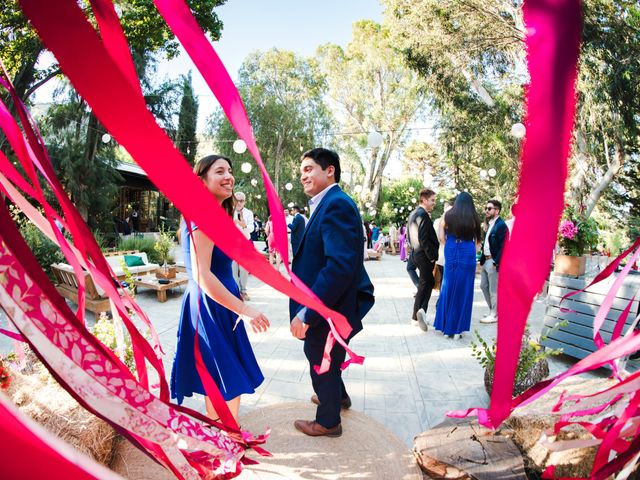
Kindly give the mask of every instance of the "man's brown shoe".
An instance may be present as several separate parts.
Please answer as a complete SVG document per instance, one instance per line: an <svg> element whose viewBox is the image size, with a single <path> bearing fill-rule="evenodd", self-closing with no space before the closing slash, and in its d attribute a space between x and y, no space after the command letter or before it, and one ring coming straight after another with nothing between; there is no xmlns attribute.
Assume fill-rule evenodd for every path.
<svg viewBox="0 0 640 480"><path fill-rule="evenodd" d="M315 421L297 420L294 423L295 428L305 434L309 436L325 436L333 438L342 436L342 428L340 423L332 428L326 428L321 425Z"/></svg>
<svg viewBox="0 0 640 480"><path fill-rule="evenodd" d="M341 400L341 408L347 410L345 409L349 409L352 405L351 399L348 397L346 398ZM318 396L314 394L311 398L311 402L317 405L320 405L320 402Z"/></svg>

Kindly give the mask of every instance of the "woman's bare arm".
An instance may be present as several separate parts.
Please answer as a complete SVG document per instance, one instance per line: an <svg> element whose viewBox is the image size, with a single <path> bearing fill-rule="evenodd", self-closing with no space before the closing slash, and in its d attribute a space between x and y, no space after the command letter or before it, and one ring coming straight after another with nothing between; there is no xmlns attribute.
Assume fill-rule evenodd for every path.
<svg viewBox="0 0 640 480"><path fill-rule="evenodd" d="M244 320L249 321L254 331L265 331L269 325L267 318L261 313L249 306L230 292L210 270L211 260L214 244L205 234L198 230L194 230L191 236L191 260L194 278L205 294L224 307L235 312Z"/></svg>

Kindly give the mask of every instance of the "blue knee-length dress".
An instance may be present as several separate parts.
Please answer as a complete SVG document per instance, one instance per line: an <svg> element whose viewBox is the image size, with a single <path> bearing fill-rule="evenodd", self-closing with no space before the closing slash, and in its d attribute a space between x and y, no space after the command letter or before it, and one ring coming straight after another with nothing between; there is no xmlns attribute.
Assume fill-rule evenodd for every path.
<svg viewBox="0 0 640 480"><path fill-rule="evenodd" d="M473 293L476 265L476 246L473 240L467 241L459 239L452 235L447 235L444 251L445 257L445 264L443 277L434 324L435 329L441 331L447 336L469 331L471 320L473 300Z"/></svg>
<svg viewBox="0 0 640 480"><path fill-rule="evenodd" d="M228 401L242 394L251 393L263 382L264 377L258 365L245 329L244 322L240 321L234 329L238 315L217 303L200 290L193 278L190 254L191 243L189 233L183 221L181 227L182 248L189 282L183 298L180 320L177 335L177 346L171 374L171 395L180 405L185 397L191 397L193 393L206 394L195 366L194 349L195 321L199 322L198 330L200 350L206 367L219 389L224 399ZM232 273L232 260L214 245L211 262L211 271L232 294L240 299L240 293Z"/></svg>

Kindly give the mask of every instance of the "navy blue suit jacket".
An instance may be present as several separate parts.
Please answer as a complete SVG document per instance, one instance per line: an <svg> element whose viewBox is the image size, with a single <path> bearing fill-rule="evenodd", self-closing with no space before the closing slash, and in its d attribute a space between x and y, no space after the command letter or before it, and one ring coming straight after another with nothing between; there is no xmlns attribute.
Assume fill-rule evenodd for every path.
<svg viewBox="0 0 640 480"><path fill-rule="evenodd" d="M363 258L364 237L361 218L357 206L350 197L341 190L339 186L333 186L326 194L310 218L308 222L298 249L294 254L292 270L328 307L344 315L353 329L352 336L362 329L362 319L374 304L373 286L364 267ZM306 313L304 322L310 325L309 335L314 329L325 321L318 313L309 309ZM290 299L290 318L293 319L303 306Z"/></svg>
<svg viewBox="0 0 640 480"><path fill-rule="evenodd" d="M294 216L292 223L288 225L289 229L290 227L292 251L293 255L295 255L298 249L304 233L305 227L305 221L303 216L299 213Z"/></svg>
<svg viewBox="0 0 640 480"><path fill-rule="evenodd" d="M489 235L489 245L492 258L497 269L501 259L502 252L505 242L508 237L509 233L507 225L501 217L497 217L496 221ZM483 238L482 247L482 253L480 259L480 264L484 265L486 258L484 252L484 240ZM485 237L486 239L486 232Z"/></svg>

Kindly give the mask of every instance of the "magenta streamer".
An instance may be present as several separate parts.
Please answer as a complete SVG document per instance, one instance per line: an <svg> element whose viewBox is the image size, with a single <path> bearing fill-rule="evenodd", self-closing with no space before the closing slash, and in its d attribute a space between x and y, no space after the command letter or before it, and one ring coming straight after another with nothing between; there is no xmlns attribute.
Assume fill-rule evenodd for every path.
<svg viewBox="0 0 640 480"><path fill-rule="evenodd" d="M567 172L568 158L576 106L576 82L581 30L581 10L579 0L526 0L523 9L527 32L528 64L530 76L526 102L526 120L527 134L522 148L520 182L518 192L519 210L510 239L506 244L500 265L498 288L498 330L496 363L489 411L479 411L479 421L485 426L495 428L511 413L513 384L525 325L534 297L541 289L547 277L564 202L563 195Z"/></svg>

